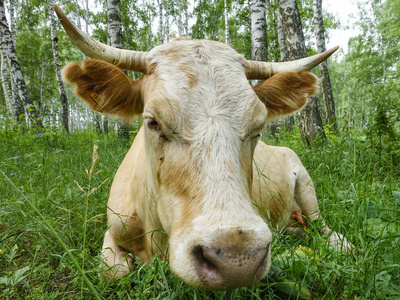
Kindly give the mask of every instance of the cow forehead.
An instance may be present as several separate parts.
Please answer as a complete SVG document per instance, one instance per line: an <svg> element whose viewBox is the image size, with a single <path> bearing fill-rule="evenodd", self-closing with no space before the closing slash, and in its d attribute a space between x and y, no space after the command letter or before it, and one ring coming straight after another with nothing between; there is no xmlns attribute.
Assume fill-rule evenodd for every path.
<svg viewBox="0 0 400 300"><path fill-rule="evenodd" d="M181 125L195 129L198 125L203 128L206 124L222 128L226 125L240 135L244 135L248 129L259 125L265 121L266 113L265 108L257 98L246 77L243 65L246 59L226 44L213 41L193 40L178 40L155 48L148 54L148 66L150 73L156 76L158 84L156 91L146 105L151 104L151 109L157 110L164 120L168 120L178 118ZM256 125L249 125L249 123L256 123Z"/></svg>

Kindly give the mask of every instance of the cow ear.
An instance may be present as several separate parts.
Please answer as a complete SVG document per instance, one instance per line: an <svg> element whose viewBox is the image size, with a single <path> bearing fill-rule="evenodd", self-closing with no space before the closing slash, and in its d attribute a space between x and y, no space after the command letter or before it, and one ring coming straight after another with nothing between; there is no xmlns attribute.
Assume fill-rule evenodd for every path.
<svg viewBox="0 0 400 300"><path fill-rule="evenodd" d="M143 102L141 98L142 82L142 78L134 81L118 68L111 64L103 61L95 60L84 60L80 66L78 63L69 63L63 70L63 77L66 82L76 85L74 92L79 97L92 109L99 112L107 114L116 115L127 121L132 121L133 117L143 112Z"/></svg>
<svg viewBox="0 0 400 300"><path fill-rule="evenodd" d="M268 110L268 122L282 116L291 114L301 109L307 102L307 97L315 95L318 91L317 84L318 79L312 74L303 70L302 72L282 72L275 75L268 79L263 81L253 88L258 97L265 105Z"/></svg>

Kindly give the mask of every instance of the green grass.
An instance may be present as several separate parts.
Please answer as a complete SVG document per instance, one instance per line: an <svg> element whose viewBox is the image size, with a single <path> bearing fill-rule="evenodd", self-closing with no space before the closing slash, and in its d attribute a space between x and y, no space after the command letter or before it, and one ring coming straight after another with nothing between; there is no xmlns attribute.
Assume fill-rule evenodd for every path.
<svg viewBox="0 0 400 300"><path fill-rule="evenodd" d="M220 292L204 291L192 288L175 277L170 271L167 262L153 258L153 263L148 267L138 264L134 271L118 283L108 285L98 280L99 253L106 227L106 204L112 179L128 148L128 143L119 141L114 134L102 135L88 131L65 135L56 131L48 131L39 135L32 133L21 134L3 130L0 134L0 169L5 175L0 174L0 299L94 299L93 288L103 299L289 299L310 299L310 293L319 299L400 299L400 186L398 165L391 163L391 156L381 156L379 161L363 140L354 133L348 133L342 137L330 136L328 145L308 149L303 147L297 132L289 134L282 132L279 140L273 138L269 143L289 146L298 154L314 181L321 210L330 228L343 234L356 246L357 252L353 254L340 253L329 249L323 237L314 235L308 244L276 232L273 244L273 261L270 275L262 282L251 288ZM99 161L90 178L86 171L92 168L93 144L98 144ZM78 266L74 265L73 260L77 260Z"/></svg>

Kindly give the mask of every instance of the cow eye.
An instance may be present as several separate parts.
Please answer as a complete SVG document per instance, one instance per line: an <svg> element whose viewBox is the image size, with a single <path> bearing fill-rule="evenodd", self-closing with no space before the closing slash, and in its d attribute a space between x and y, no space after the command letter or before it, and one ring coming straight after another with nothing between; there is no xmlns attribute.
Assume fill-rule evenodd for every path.
<svg viewBox="0 0 400 300"><path fill-rule="evenodd" d="M148 119L147 123L147 127L151 130L156 131L161 131L161 127L159 123L154 119Z"/></svg>

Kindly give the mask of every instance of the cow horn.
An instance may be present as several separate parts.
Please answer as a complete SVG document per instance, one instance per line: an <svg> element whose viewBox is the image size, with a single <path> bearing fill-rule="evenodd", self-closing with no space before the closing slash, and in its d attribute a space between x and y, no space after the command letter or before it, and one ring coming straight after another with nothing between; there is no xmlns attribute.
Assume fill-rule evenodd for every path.
<svg viewBox="0 0 400 300"><path fill-rule="evenodd" d="M120 49L106 45L97 41L78 28L69 20L61 9L55 3L54 6L55 11L62 25L74 44L84 53L91 58L105 61L111 63L120 68L130 70L141 72L145 72L146 68L146 60L145 60L147 52Z"/></svg>
<svg viewBox="0 0 400 300"><path fill-rule="evenodd" d="M316 55L292 61L284 62L275 62L273 63L269 62L255 61L247 60L244 66L247 79L267 79L276 74L280 72L289 71L297 71L297 72L309 70L316 66L333 54L339 47L337 46L326 51Z"/></svg>

